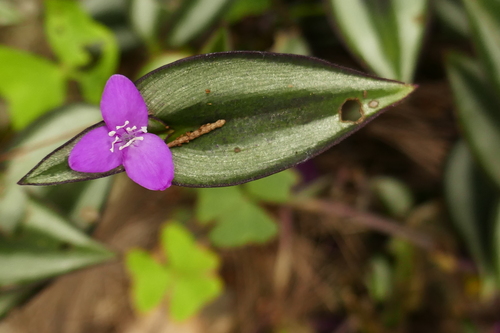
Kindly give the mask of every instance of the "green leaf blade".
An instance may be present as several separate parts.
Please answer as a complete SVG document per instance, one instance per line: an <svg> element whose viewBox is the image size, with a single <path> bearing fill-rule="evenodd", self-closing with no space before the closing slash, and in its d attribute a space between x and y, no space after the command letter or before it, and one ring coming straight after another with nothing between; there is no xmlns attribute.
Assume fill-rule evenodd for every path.
<svg viewBox="0 0 500 333"><path fill-rule="evenodd" d="M174 129L179 129L173 137L182 134L181 130L196 129L201 125L223 119L227 120L225 125L182 146L171 148L176 172L173 184L194 187L213 187L234 185L257 179L284 170L319 154L362 127L388 107L403 99L414 90L415 86L368 76L336 66L321 60L303 56L256 52L227 52L190 57L162 67L146 75L136 83L144 98L150 112ZM24 178L21 183L43 185L61 182L71 182L101 177L123 171L121 167L106 174L81 174L68 169L67 158L71 149L83 134L80 134L47 158ZM349 100L358 100L364 116L357 122L343 121L339 113L344 103Z"/></svg>
<svg viewBox="0 0 500 333"><path fill-rule="evenodd" d="M422 40L426 25L427 0L393 0L389 1L373 0L328 0L339 33L354 54L378 75L407 82L412 81Z"/></svg>
<svg viewBox="0 0 500 333"><path fill-rule="evenodd" d="M384 108L402 99L414 90L413 86L369 77L337 67L324 61L307 57L257 52L229 52L191 57L163 67L143 77L137 84L151 112L173 127L195 127L224 118L227 122L223 127L188 144L172 150L176 171L175 184L183 186L207 187L232 185L249 181L283 170L320 153L356 130L375 117ZM357 124L341 122L338 111L347 99L359 99L365 114L364 122ZM376 107L369 106L373 100Z"/></svg>
<svg viewBox="0 0 500 333"><path fill-rule="evenodd" d="M473 153L476 156L479 163L494 182L500 188L500 170L497 165L500 165L500 157L498 153L500 150L500 116L498 112L500 108L500 100L497 95L494 88L489 82L484 69L475 62L467 57L456 54L449 54L447 61L447 71L454 93L458 119Z"/></svg>

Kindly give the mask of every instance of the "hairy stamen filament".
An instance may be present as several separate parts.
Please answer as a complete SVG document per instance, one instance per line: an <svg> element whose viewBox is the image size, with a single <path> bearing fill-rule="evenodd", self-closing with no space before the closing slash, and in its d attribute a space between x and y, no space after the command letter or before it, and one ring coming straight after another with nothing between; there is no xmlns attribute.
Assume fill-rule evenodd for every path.
<svg viewBox="0 0 500 333"><path fill-rule="evenodd" d="M144 140L144 137L135 137L130 140L124 145L119 147L119 150L122 150L130 146L133 142L137 141L141 141Z"/></svg>
<svg viewBox="0 0 500 333"><path fill-rule="evenodd" d="M114 152L114 147L115 143L117 143L120 139L117 135L112 143L112 146L110 150L112 152ZM121 146L120 149L121 151Z"/></svg>

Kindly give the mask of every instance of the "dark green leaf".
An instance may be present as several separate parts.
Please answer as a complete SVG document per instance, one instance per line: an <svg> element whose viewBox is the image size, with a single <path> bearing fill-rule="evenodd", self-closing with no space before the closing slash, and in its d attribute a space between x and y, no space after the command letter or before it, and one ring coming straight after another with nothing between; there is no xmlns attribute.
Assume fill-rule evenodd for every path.
<svg viewBox="0 0 500 333"><path fill-rule="evenodd" d="M15 183L45 156L70 138L94 123L101 118L99 109L93 106L81 104L77 104L58 109L44 116L20 133L15 139L16 142L8 152L13 155L7 165L7 169L0 198L0 230L8 233L12 232L22 217L25 211L24 207L28 193L46 199L49 189L41 187L29 187L21 188ZM67 197L68 187L62 188L50 188L50 192L54 192L54 197ZM64 195L58 190L63 190ZM73 187L70 191L75 192Z"/></svg>
<svg viewBox="0 0 500 333"><path fill-rule="evenodd" d="M408 82L412 80L426 23L427 0L327 0L332 9L336 25L341 35L353 53L357 56L377 74L384 77Z"/></svg>
<svg viewBox="0 0 500 333"><path fill-rule="evenodd" d="M468 13L472 32L474 36L473 40L484 65L487 70L486 73L490 78L496 87L497 95L500 90L500 2L493 0L462 0Z"/></svg>
<svg viewBox="0 0 500 333"><path fill-rule="evenodd" d="M27 207L27 218L24 223L21 230L16 236L0 238L0 286L20 284L51 277L111 259L113 254L78 230L72 227L64 220L46 208L31 202Z"/></svg>
<svg viewBox="0 0 500 333"><path fill-rule="evenodd" d="M466 57L455 54L450 54L447 60L447 69L449 78L453 89L458 117L467 141L473 153L477 158L479 163L500 188L500 155L498 154L500 147L500 99L492 86L489 82L484 70L474 61Z"/></svg>
<svg viewBox="0 0 500 333"><path fill-rule="evenodd" d="M498 200L498 196L494 189L476 165L469 151L463 142L460 142L453 150L447 164L445 175L445 191L451 219L465 241L468 249L478 265L483 275L492 272L492 251L491 246L493 232L492 219L493 208Z"/></svg>
<svg viewBox="0 0 500 333"><path fill-rule="evenodd" d="M147 75L138 81L137 85L147 104L150 112L174 129L196 129L201 125L223 119L227 121L223 127L179 147L172 148L176 175L173 184L198 187L224 186L246 182L278 172L310 158L329 148L357 130L373 119L385 108L403 99L414 90L414 86L367 76L341 68L315 58L259 52L227 52L191 57L163 67ZM40 185L76 181L101 177L121 171L117 169L105 174L82 174L69 170L67 159L69 153L82 133L44 160L19 183ZM347 100L359 101L364 116L357 122L341 121L339 111ZM173 136L182 134L179 130Z"/></svg>

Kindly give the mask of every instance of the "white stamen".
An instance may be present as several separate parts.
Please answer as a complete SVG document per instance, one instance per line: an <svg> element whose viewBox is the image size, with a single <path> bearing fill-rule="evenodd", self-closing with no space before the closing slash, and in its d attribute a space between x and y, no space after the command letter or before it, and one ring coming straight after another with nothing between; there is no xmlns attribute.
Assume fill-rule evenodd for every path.
<svg viewBox="0 0 500 333"><path fill-rule="evenodd" d="M126 127L129 123L128 119L127 121L125 121L124 125L120 126L116 126L116 130Z"/></svg>
<svg viewBox="0 0 500 333"><path fill-rule="evenodd" d="M141 126L141 130L143 133L147 133L147 126L143 126L142 128Z"/></svg>
<svg viewBox="0 0 500 333"><path fill-rule="evenodd" d="M127 133L131 133L130 132L135 130L138 128L135 126L131 127L127 127L126 129Z"/></svg>
<svg viewBox="0 0 500 333"><path fill-rule="evenodd" d="M115 143L116 143L121 139L117 136L116 136L114 141L112 142L112 146L110 150L112 152L114 152L114 147ZM120 149L121 151L121 146Z"/></svg>
<svg viewBox="0 0 500 333"><path fill-rule="evenodd" d="M107 134L111 137L114 136L116 133L116 131L111 131Z"/></svg>
<svg viewBox="0 0 500 333"><path fill-rule="evenodd" d="M119 150L123 150L123 149L128 147L135 141L141 141L145 139L142 137L135 137L133 138L124 145L120 147L119 146Z"/></svg>

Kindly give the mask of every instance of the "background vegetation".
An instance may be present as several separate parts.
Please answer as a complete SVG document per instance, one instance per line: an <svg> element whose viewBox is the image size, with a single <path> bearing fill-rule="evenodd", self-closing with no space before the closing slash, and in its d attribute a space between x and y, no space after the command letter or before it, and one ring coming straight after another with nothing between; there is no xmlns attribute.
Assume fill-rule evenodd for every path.
<svg viewBox="0 0 500 333"><path fill-rule="evenodd" d="M499 297L500 283L500 217L498 189L500 185L500 7L498 0L182 0L0 0L0 140L1 152L0 241L0 332L495 332L500 331ZM139 187L122 174L93 181L47 187L20 187L16 183L41 159L77 133L102 119L97 105L105 82L115 72L135 79L160 66L191 55L235 50L252 50L309 55L384 78L419 84L417 91L345 141L297 167L260 180L232 187L195 189L173 187L164 192L151 192ZM357 104L345 103L342 115L357 120Z"/></svg>

